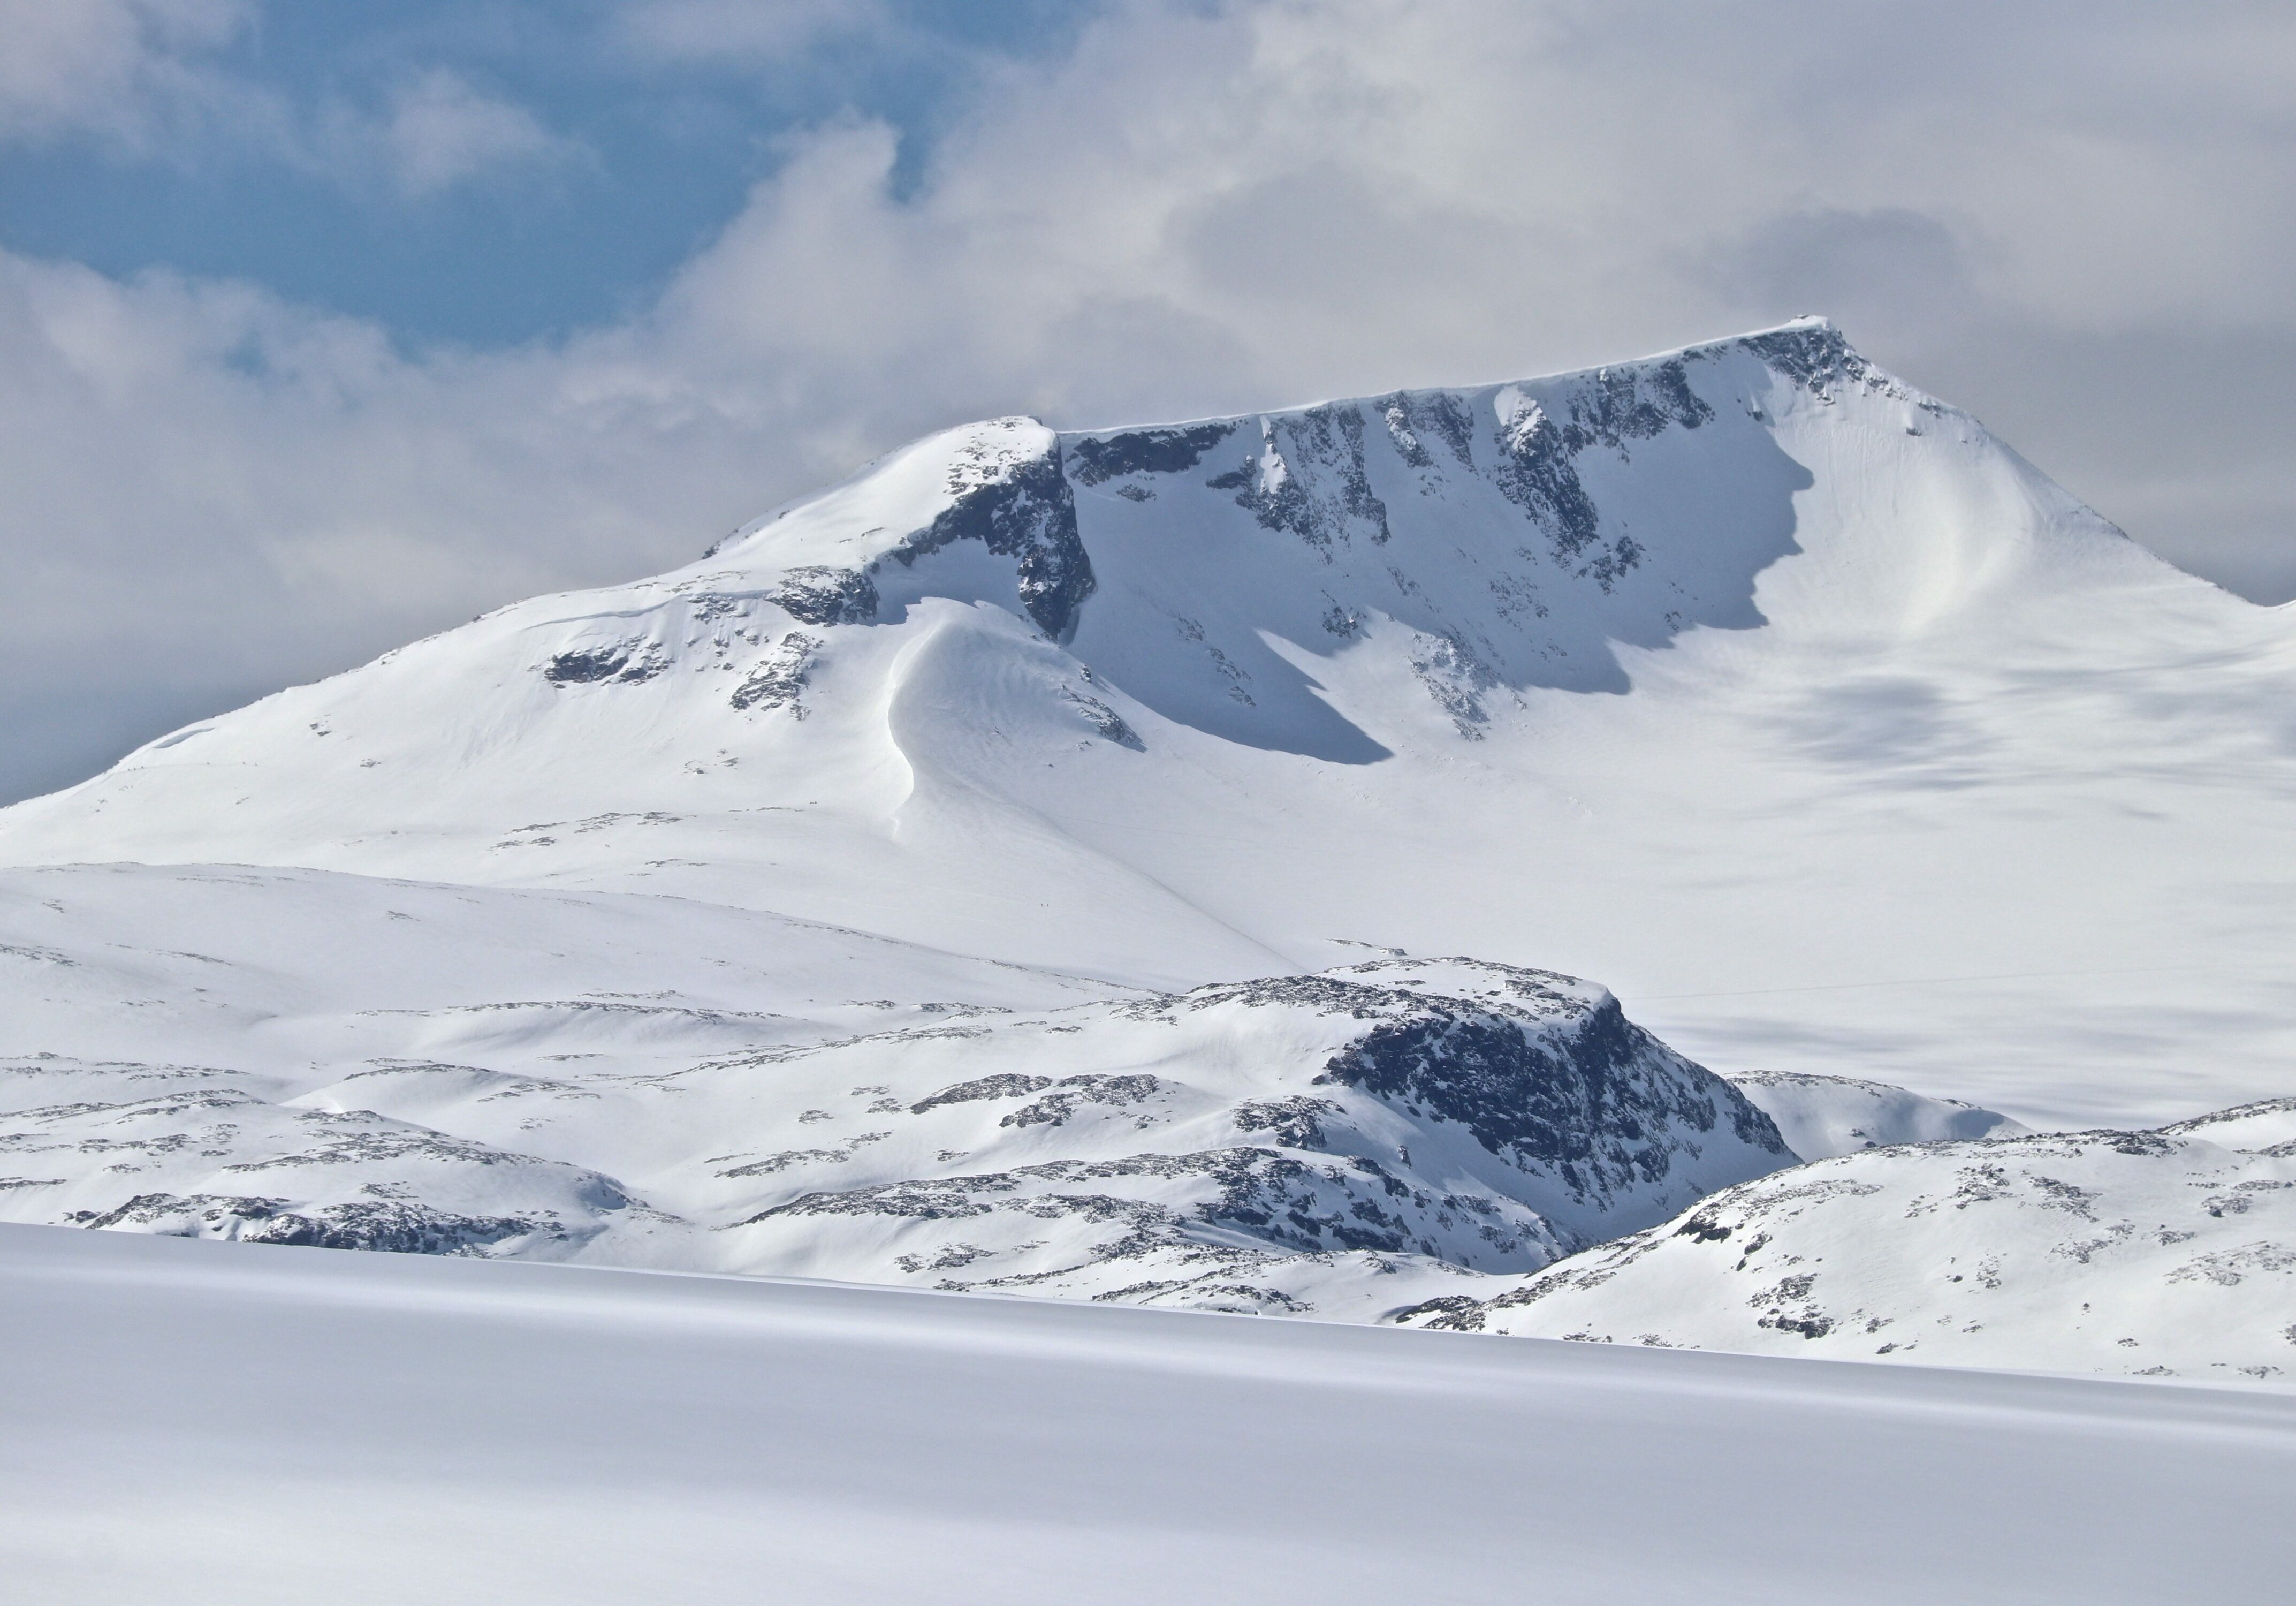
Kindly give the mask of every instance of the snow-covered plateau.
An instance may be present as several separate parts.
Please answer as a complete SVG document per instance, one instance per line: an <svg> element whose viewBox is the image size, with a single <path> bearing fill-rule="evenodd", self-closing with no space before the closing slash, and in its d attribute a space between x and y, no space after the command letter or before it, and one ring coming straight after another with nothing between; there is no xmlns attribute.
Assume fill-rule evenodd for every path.
<svg viewBox="0 0 2296 1606"><path fill-rule="evenodd" d="M933 435L739 531L686 569L613 589L537 598L154 742L84 785L0 811L0 1220L147 1234L840 1281L1552 1337L2274 1385L2296 1368L2296 1083L2286 805L2296 791L2296 632L2144 553L1961 413L1890 377L1815 320L1594 372L1150 428L1065 432L1005 418ZM1472 1340L1395 1336L1398 1357Z"/></svg>

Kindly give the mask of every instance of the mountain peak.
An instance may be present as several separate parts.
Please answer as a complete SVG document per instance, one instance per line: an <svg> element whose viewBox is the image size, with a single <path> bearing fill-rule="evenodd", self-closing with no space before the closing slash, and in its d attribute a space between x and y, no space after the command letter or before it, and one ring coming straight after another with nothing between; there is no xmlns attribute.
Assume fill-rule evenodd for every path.
<svg viewBox="0 0 2296 1606"><path fill-rule="evenodd" d="M0 854L20 859L189 858L682 890L965 947L990 908L1064 877L1132 915L1111 923L1079 907L999 927L995 952L1168 981L1259 973L1301 951L1204 917L1192 869L1136 870L1137 842L1111 847L1067 819L1136 819L1133 788L1181 787L1169 807L1218 812L1229 785L1256 795L1293 762L1343 788L1398 755L1406 771L1537 765L1540 734L1575 721L1571 699L1624 696L1667 670L1682 644L1759 640L1861 665L1995 595L2161 580L2143 559L1965 417L1874 369L1824 319L1804 320L1578 373L1458 389L1424 389L1177 424L1063 432L1022 416L989 419L931 435L747 526L694 564L633 584L537 598L153 744L74 792L0 813ZM789 871L791 857L878 864L884 878L856 906L853 875ZM916 877L957 894L914 902L894 890ZM1177 951L1154 932L1194 933Z"/></svg>

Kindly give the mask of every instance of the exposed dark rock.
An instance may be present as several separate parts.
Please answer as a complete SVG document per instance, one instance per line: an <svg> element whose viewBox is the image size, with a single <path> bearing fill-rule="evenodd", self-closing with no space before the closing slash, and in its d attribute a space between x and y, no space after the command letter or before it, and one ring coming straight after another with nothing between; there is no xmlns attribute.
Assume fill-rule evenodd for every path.
<svg viewBox="0 0 2296 1606"><path fill-rule="evenodd" d="M912 1114L921 1114L940 1106L982 1100L1028 1096L1052 1085L1052 1078L1039 1075L1004 1073L947 1087L910 1107Z"/></svg>
<svg viewBox="0 0 2296 1606"><path fill-rule="evenodd" d="M544 670L545 677L556 687L603 681L640 682L658 675L664 666L647 641L619 643L594 648L570 650L554 655Z"/></svg>
<svg viewBox="0 0 2296 1606"><path fill-rule="evenodd" d="M767 658L754 666L730 695L729 703L737 709L787 707L800 719L807 712L800 699L809 678L820 640L799 632L786 637Z"/></svg>
<svg viewBox="0 0 2296 1606"><path fill-rule="evenodd" d="M1164 1084L1151 1075L1096 1075L1086 1074L1062 1078L1057 1090L1045 1098L1004 1116L999 1125L1064 1124L1084 1103L1120 1106L1142 1102L1163 1091Z"/></svg>
<svg viewBox="0 0 2296 1606"><path fill-rule="evenodd" d="M1078 482L1089 487L1113 478L1134 474L1174 474L1194 468L1206 453L1224 441L1238 426L1233 422L1220 422L1186 427L1132 431L1103 438L1071 438L1065 448Z"/></svg>
<svg viewBox="0 0 2296 1606"><path fill-rule="evenodd" d="M1597 444L1621 450L1628 441L1653 438L1672 424L1693 430L1713 419L1713 409L1689 389L1685 360L1677 358L1653 368L1627 367L1605 369L1574 391L1569 402L1569 418L1561 433L1572 455Z"/></svg>
<svg viewBox="0 0 2296 1606"><path fill-rule="evenodd" d="M1375 544L1387 542L1390 535L1386 504L1372 491L1365 456L1365 419L1357 403L1334 403L1272 418L1265 424L1264 453L1281 465L1280 473L1252 465L1207 482L1215 489L1235 489L1237 501L1267 529L1285 531L1316 547L1327 548L1360 531ZM1331 487L1321 494L1310 487Z"/></svg>
<svg viewBox="0 0 2296 1606"><path fill-rule="evenodd" d="M1122 1226L1124 1231L1093 1252L1086 1264L1132 1258L1195 1240L1203 1231L1244 1234L1267 1248L1239 1251L1224 1240L1207 1245L1228 1256L1370 1250L1395 1253L1432 1253L1433 1215L1446 1202L1404 1189L1399 1198L1386 1186L1393 1178L1365 1160L1314 1165L1273 1149L1240 1147L1181 1154L1141 1154L1101 1160L1063 1160L980 1175L898 1182L841 1191L810 1193L735 1223L749 1226L783 1218L840 1215L961 1220L998 1212ZM1480 1240L1493 1264L1537 1264L1560 1249L1538 1216L1510 1202L1488 1206L1497 1223ZM1193 1181L1210 1190L1185 1206L1124 1196L1106 1186ZM982 1286L1015 1286L1068 1273L1062 1272L1007 1277Z"/></svg>
<svg viewBox="0 0 2296 1606"><path fill-rule="evenodd" d="M291 1212L281 1199L252 1197L148 1193L85 1223L89 1229L141 1228L168 1236L235 1238L242 1241L333 1248L429 1254L475 1254L497 1242L545 1231L562 1236L554 1221L451 1214L396 1200L351 1201L315 1209Z"/></svg>
<svg viewBox="0 0 2296 1606"><path fill-rule="evenodd" d="M1427 444L1431 436L1447 447L1460 465L1472 470L1472 416L1464 400L1448 391L1426 392L1398 392L1372 404L1381 409L1399 455L1412 466L1423 468L1434 466Z"/></svg>
<svg viewBox="0 0 2296 1606"><path fill-rule="evenodd" d="M1714 418L1713 410L1689 388L1685 360L1677 358L1652 367L1609 368L1574 385L1556 418L1542 403L1528 403L1513 417L1501 421L1496 437L1503 457L1495 478L1504 494L1524 508L1547 534L1558 556L1574 560L1600 539L1600 517L1576 470L1575 458L1596 444L1624 452L1629 441L1652 438L1672 425L1693 430ZM1644 556L1639 546L1622 535L1591 558L1585 571L1607 591Z"/></svg>
<svg viewBox="0 0 2296 1606"><path fill-rule="evenodd" d="M1301 1096L1276 1099L1244 1101L1236 1107L1235 1116L1239 1130L1249 1132L1267 1132L1284 1146L1296 1149L1319 1149L1324 1147L1325 1136L1320 1117L1338 1112L1340 1107L1330 1099Z"/></svg>
<svg viewBox="0 0 2296 1606"><path fill-rule="evenodd" d="M1571 462L1577 452L1567 436L1543 408L1534 405L1501 426L1496 439L1502 456L1494 477L1501 491L1526 511L1547 535L1559 556L1572 558L1599 537L1599 516Z"/></svg>
<svg viewBox="0 0 2296 1606"><path fill-rule="evenodd" d="M789 571L767 597L797 620L816 625L869 623L877 613L881 598L869 574L851 570L808 565Z"/></svg>
<svg viewBox="0 0 2296 1606"><path fill-rule="evenodd" d="M475 1255L501 1241L541 1233L564 1237L554 1220L452 1214L399 1201L347 1202L308 1212L280 1212L241 1232L242 1240L329 1248L443 1255Z"/></svg>
<svg viewBox="0 0 2296 1606"><path fill-rule="evenodd" d="M842 1163L853 1157L851 1149L804 1149L782 1151L743 1165L718 1172L717 1175L726 1179L775 1174L793 1167L825 1164Z"/></svg>
<svg viewBox="0 0 2296 1606"><path fill-rule="evenodd" d="M1063 638L1074 624L1077 610L1096 584L1078 530L1072 491L1055 451L1020 463L979 482L962 486L954 500L926 529L912 534L888 556L906 565L958 539L979 539L994 554L1017 558L1020 600L1032 620L1054 639Z"/></svg>
<svg viewBox="0 0 2296 1606"><path fill-rule="evenodd" d="M1482 740L1482 729L1489 721L1481 697L1499 686L1500 679L1460 638L1421 635L1415 639L1408 660L1414 674L1439 706L1450 715L1459 734L1471 740Z"/></svg>
<svg viewBox="0 0 2296 1606"><path fill-rule="evenodd" d="M1485 1149L1554 1174L1581 1199L1602 1199L1636 1182L1660 1182L1670 1169L1670 1145L1661 1136L1674 1129L1708 1132L1726 1117L1741 1141L1782 1157L1788 1152L1773 1123L1728 1084L1682 1061L1627 1020L1615 1000L1606 1000L1556 1032L1459 1001L1429 997L1411 1017L1385 1021L1332 1057L1317 1080L1362 1088L1395 1105L1466 1125Z"/></svg>
<svg viewBox="0 0 2296 1606"><path fill-rule="evenodd" d="M1433 1298L1392 1311L1383 1319L1398 1323L1415 1322L1416 1325L1431 1330L1470 1331L1480 1330L1485 1323L1485 1303L1464 1294Z"/></svg>
<svg viewBox="0 0 2296 1606"><path fill-rule="evenodd" d="M1818 325L1799 328L1777 330L1742 338L1738 343L1759 357L1774 370L1819 397L1827 397L1842 383L1862 383L1873 374L1871 366L1832 325Z"/></svg>
<svg viewBox="0 0 2296 1606"><path fill-rule="evenodd" d="M1134 751L1145 752L1145 745L1134 729L1111 708L1098 699L1072 690L1063 690L1062 696L1077 706L1101 738Z"/></svg>
<svg viewBox="0 0 2296 1606"><path fill-rule="evenodd" d="M174 1229L164 1235L202 1236L199 1230L202 1225L227 1236L230 1225L266 1220L285 1207L286 1200L257 1197L206 1195L178 1196L162 1192L138 1194L110 1212L90 1215L84 1223L92 1230L166 1226Z"/></svg>

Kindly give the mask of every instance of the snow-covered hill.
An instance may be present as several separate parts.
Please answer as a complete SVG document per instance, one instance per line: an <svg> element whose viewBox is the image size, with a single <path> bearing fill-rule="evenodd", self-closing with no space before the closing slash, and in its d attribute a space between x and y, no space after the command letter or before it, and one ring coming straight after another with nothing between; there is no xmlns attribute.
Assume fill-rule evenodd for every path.
<svg viewBox="0 0 2296 1606"><path fill-rule="evenodd" d="M1372 960L1329 972L1154 994L954 958L839 930L648 898L458 888L302 872L86 867L0 872L0 961L14 973L12 1030L48 1047L0 1060L0 1219L258 1241L816 1276L1366 1318L1660 1222L1718 1188L1794 1163L1768 1119L1720 1080L1649 1039L1602 990L1548 975L1466 961Z"/></svg>
<svg viewBox="0 0 2296 1606"><path fill-rule="evenodd" d="M1921 1362L2218 1379L2296 1374L2296 1152L2242 1150L2169 1132L2093 1132L1909 1145L1820 1161L1726 1190L1672 1221L1559 1264L1494 1297L1449 1297L1404 1319L1415 1324L1537 1336L1845 1357L1892 1355ZM2241 1121L2208 1123L2230 1138Z"/></svg>
<svg viewBox="0 0 2296 1606"><path fill-rule="evenodd" d="M1815 320L1595 372L1158 427L1077 432L1004 418L937 434L738 531L693 566L630 585L535 599L153 743L87 784L0 812L1 1215L142 1231L907 1281L1370 1319L1414 1304L1454 1316L1586 1245L1657 1225L1796 1158L1926 1177L1896 1144L2070 1126L2144 1126L2264 1099L2229 1123L2273 1127L2296 1042L2279 980L2296 954L2296 902L2280 885L2296 658L2286 614L2248 605L2151 559L1963 415L1879 371ZM1996 1217L1959 1209L1923 1227L1937 1254L1980 1257ZM1883 1224L1829 1206L1808 1230L1886 1263ZM1628 1012L1735 1081L1717 1077L1627 1021Z"/></svg>

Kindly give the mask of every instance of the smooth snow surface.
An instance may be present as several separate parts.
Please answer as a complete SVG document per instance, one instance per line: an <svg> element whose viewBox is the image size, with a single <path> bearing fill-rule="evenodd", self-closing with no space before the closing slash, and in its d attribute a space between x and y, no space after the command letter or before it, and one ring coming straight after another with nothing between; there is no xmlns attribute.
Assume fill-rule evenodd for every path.
<svg viewBox="0 0 2296 1606"><path fill-rule="evenodd" d="M2284 844L2296 770L2292 621L2179 574L2137 548L1962 414L1874 368L1817 321L1587 373L1158 427L1065 433L1009 417L943 432L755 523L685 570L617 588L537 598L155 742L88 783L0 816L0 1217L153 1233L882 1281L1358 1320L1482 1308L1527 1278L1575 1279L1622 1233L1677 1240L1717 1190L1800 1187L1799 1159L1893 1179L1793 1213L1829 1256L1826 1313L1936 1327L1959 1313L1906 1269L2022 1244L2034 1294L1921 1358L2128 1368L2064 1340L2055 1206L1888 1215L1941 1186L1950 1145L2038 1129L2185 1127L2101 1141L2096 1208L2136 1235L2081 1264L2079 1299L2151 1300L2184 1263L2136 1248L2177 1225L2251 1134L2289 1132L2296 915ZM2146 1364L2262 1376L2296 1241L2191 1229L2251 1257L2214 1318L2145 1328ZM1667 1275L1665 1342L1776 1343L1757 1292Z"/></svg>
<svg viewBox="0 0 2296 1606"><path fill-rule="evenodd" d="M1857 1079L1792 1073L1754 1071L1732 1074L1729 1078L1749 1099L1770 1116L1791 1149L1803 1160L1815 1160L1896 1144L2020 1135L2028 1129L2000 1114L1956 1100L1928 1099L1898 1088Z"/></svg>
<svg viewBox="0 0 2296 1606"><path fill-rule="evenodd" d="M1366 1602L1505 1600L1825 1602L2267 1601L2285 1590L2285 1494L2296 1474L2296 1399L2184 1387L1816 1364L885 1290L173 1241L0 1226L0 1326L11 1384L0 1399L0 1593L11 1600L211 1606L464 1601L567 1603L735 1599L809 1602Z"/></svg>

